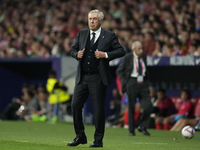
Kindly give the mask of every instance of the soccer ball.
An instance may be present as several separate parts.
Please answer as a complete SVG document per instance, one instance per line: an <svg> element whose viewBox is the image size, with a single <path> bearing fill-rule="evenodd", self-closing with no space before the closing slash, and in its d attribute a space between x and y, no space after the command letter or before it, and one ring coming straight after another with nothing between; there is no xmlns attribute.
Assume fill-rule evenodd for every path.
<svg viewBox="0 0 200 150"><path fill-rule="evenodd" d="M185 126L182 130L182 136L186 139L190 139L194 137L195 133L195 131L193 127L189 126Z"/></svg>

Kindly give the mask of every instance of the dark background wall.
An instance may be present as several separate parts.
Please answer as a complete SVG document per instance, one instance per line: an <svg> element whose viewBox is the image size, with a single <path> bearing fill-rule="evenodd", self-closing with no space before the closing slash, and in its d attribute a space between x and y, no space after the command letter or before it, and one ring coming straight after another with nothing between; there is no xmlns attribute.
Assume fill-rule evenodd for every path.
<svg viewBox="0 0 200 150"><path fill-rule="evenodd" d="M193 98L194 97L200 97L200 66L152 66L148 66L148 70L150 75L150 80L152 85L157 88L160 87L167 89L167 94L170 96L180 96L180 90L183 89L187 89L191 90Z"/></svg>
<svg viewBox="0 0 200 150"><path fill-rule="evenodd" d="M13 97L17 96L21 96L22 94L21 90L24 83L31 84L37 84L41 83L46 84L46 81L48 77L48 73L52 68L60 72L59 69L60 63L59 65L60 59L24 59L20 60L18 59L14 59L8 60L10 59L2 60L1 58L0 63L0 112L2 112L11 101Z"/></svg>
<svg viewBox="0 0 200 150"><path fill-rule="evenodd" d="M192 90L196 89L200 89L200 66L148 66L147 69L149 74L150 80L150 84L155 87L157 88L160 87L164 88L177 90L180 89L187 88ZM115 74L115 72L117 68L115 65L115 67L111 67L112 75L113 77L117 76Z"/></svg>

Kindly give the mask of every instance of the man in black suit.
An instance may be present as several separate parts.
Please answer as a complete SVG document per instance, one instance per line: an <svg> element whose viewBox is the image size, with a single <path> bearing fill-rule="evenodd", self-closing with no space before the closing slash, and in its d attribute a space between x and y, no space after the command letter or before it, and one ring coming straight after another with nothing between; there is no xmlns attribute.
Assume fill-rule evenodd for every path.
<svg viewBox="0 0 200 150"><path fill-rule="evenodd" d="M145 135L150 135L150 134L146 129L149 125L150 118L150 114L152 106L150 99L149 89L148 74L146 68L146 56L143 52L142 45L139 41L135 41L134 43L133 41L132 48L133 52L126 54L123 59L122 62L118 68L116 72L120 79L122 83L122 93L127 92L128 98L128 102L129 118L128 116L129 122L129 135L131 136L135 135L135 119L134 121L135 107L136 99L139 98L140 103L143 110L140 120L140 125L137 130L141 132Z"/></svg>
<svg viewBox="0 0 200 150"><path fill-rule="evenodd" d="M125 56L125 51L119 43L117 38L113 32L107 31L100 27L102 25L104 14L98 10L91 10L88 15L88 21L89 29L84 29L79 31L76 37L75 42L70 51L71 56L78 60L78 68L76 78L76 83L73 96L72 103L72 107L74 123L74 127L76 135L76 138L71 142L66 145L69 146L76 146L80 144L87 144L87 139L84 130L84 125L82 121L82 111L84 103L86 102L89 94L90 94L93 102L94 110L95 131L94 138L94 142L89 147L103 147L103 140L105 125L105 101L107 85L111 84L111 75L109 69L109 61L118 57Z"/></svg>

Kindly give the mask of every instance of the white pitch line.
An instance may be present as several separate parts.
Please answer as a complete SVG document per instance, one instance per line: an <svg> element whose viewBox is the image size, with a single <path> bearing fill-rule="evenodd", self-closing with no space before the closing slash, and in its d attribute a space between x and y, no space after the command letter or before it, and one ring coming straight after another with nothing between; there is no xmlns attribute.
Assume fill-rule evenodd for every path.
<svg viewBox="0 0 200 150"><path fill-rule="evenodd" d="M134 144L150 144L163 145L168 144L166 143L153 143L141 142L131 142Z"/></svg>
<svg viewBox="0 0 200 150"><path fill-rule="evenodd" d="M87 143L93 143L93 141L87 141ZM64 141L62 142L67 142L67 143L72 141Z"/></svg>
<svg viewBox="0 0 200 150"><path fill-rule="evenodd" d="M15 142L20 142L25 143L29 141L17 141Z"/></svg>

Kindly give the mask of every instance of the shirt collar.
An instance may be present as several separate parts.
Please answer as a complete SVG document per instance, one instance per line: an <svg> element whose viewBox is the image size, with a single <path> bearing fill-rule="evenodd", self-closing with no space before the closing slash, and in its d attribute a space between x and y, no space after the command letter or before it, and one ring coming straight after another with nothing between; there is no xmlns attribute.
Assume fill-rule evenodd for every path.
<svg viewBox="0 0 200 150"><path fill-rule="evenodd" d="M135 58L139 58L135 53L133 50L133 54Z"/></svg>
<svg viewBox="0 0 200 150"><path fill-rule="evenodd" d="M101 30L101 26L97 31L93 32L95 31L90 30L90 34L95 33L96 34L100 34Z"/></svg>

